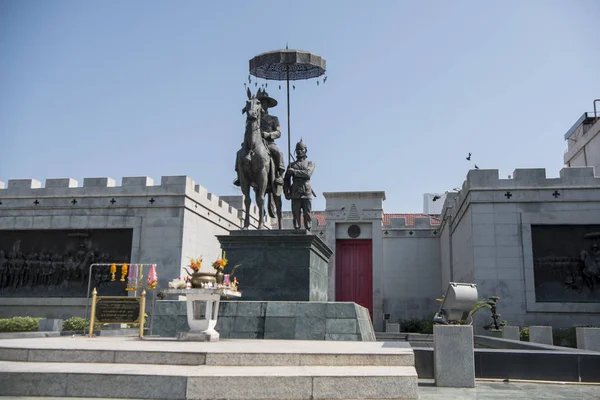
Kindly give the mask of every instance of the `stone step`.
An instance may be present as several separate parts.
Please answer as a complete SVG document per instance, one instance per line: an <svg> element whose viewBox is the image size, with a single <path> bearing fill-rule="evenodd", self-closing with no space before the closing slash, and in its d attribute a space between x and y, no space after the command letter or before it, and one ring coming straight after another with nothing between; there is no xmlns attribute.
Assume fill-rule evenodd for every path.
<svg viewBox="0 0 600 400"><path fill-rule="evenodd" d="M418 399L418 380L415 368L411 366L218 366L207 365L193 366L87 363L49 363L0 361L0 396L102 397L107 398L192 399L268 400L333 399Z"/></svg>
<svg viewBox="0 0 600 400"><path fill-rule="evenodd" d="M122 338L118 339L82 338L46 338L42 339L4 340L0 342L0 361L67 363L159 364L164 365L265 366L414 366L414 353L408 344L384 344L380 342L351 342L236 340L232 341L225 340L211 343L192 342L139 340Z"/></svg>
<svg viewBox="0 0 600 400"><path fill-rule="evenodd" d="M101 350L59 350L36 349L0 349L0 361L7 361L67 363L105 363L128 364L194 365L245 366L311 366L410 366L414 365L414 353L369 355L363 354L325 354L273 353L264 354L252 353L220 353L214 352L202 353L165 352L142 351L138 352Z"/></svg>

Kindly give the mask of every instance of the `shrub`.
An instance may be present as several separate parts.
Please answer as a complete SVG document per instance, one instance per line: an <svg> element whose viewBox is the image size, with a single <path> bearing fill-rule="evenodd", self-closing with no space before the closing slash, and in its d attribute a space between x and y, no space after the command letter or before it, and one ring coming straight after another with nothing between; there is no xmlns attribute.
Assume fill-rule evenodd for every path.
<svg viewBox="0 0 600 400"><path fill-rule="evenodd" d="M89 329L90 320L87 320L83 318L77 317L72 317L65 320L64 319L62 329L64 331L81 331ZM94 326L94 330L98 330L100 328L100 324L96 323Z"/></svg>
<svg viewBox="0 0 600 400"><path fill-rule="evenodd" d="M428 319L418 319L413 319L399 320L401 331L403 332L410 333L433 334L433 323L432 318Z"/></svg>
<svg viewBox="0 0 600 400"><path fill-rule="evenodd" d="M528 327L524 327L520 329L520 340L523 341L529 341L529 329Z"/></svg>
<svg viewBox="0 0 600 400"><path fill-rule="evenodd" d="M27 332L38 331L39 321L43 318L21 317L12 317L14 318L0 319L0 332Z"/></svg>

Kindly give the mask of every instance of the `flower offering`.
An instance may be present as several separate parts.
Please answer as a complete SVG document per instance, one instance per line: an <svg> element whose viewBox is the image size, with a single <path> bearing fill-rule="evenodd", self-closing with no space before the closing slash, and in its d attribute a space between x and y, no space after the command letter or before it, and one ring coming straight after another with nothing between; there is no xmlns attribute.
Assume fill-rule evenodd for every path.
<svg viewBox="0 0 600 400"><path fill-rule="evenodd" d="M217 271L222 271L227 264L228 260L227 260L225 251L223 251L219 259L218 259L212 264L213 268Z"/></svg>

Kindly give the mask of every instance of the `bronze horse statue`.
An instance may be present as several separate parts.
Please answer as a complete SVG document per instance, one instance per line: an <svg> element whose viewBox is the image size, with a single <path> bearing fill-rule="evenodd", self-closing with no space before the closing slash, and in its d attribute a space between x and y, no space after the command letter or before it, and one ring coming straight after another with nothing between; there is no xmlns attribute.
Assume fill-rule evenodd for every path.
<svg viewBox="0 0 600 400"><path fill-rule="evenodd" d="M259 220L258 229L265 229L264 218L264 198L268 193L268 210L271 218L278 217L278 226L281 230L282 204L281 196L282 192L282 186L275 183L275 167L267 146L263 138L260 123L263 110L259 99L251 94L248 88L247 93L248 99L243 110L247 115L243 147L238 153L236 161L241 190L244 196L245 214L243 229L248 229L250 224L250 208L251 204L250 187L254 189L255 201L259 211Z"/></svg>

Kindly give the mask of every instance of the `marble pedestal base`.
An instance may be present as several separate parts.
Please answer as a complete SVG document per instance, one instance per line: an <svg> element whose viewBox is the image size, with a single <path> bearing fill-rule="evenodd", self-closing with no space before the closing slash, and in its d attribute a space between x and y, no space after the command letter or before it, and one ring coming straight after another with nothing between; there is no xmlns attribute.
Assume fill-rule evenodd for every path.
<svg viewBox="0 0 600 400"><path fill-rule="evenodd" d="M303 229L289 230L259 230L231 231L229 235L216 236L226 254L230 265L242 264L240 268L236 270L235 275L240 282L239 289L244 293L243 300L258 301L327 301L328 279L328 263L333 251L318 237Z"/></svg>

